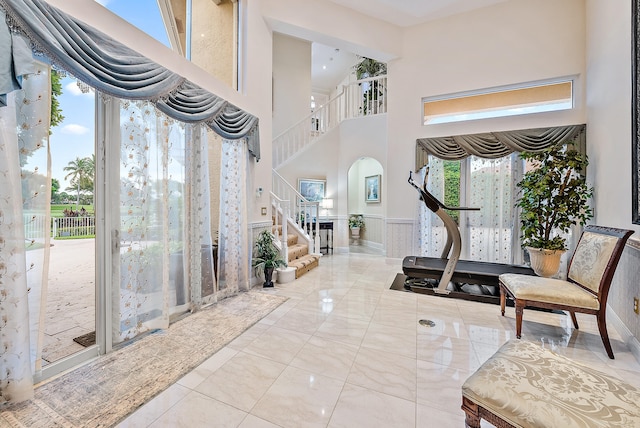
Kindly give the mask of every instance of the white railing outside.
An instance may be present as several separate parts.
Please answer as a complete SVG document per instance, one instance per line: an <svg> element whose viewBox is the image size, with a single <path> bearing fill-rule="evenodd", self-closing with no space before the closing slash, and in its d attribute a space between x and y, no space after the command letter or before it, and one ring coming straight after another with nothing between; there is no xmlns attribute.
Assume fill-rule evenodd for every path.
<svg viewBox="0 0 640 428"><path fill-rule="evenodd" d="M36 239L44 237L45 233L48 228L46 222L46 216L42 214L29 214L25 213L23 215L25 238L26 240Z"/></svg>
<svg viewBox="0 0 640 428"><path fill-rule="evenodd" d="M283 235L282 240L286 241L285 226L287 219L296 226L298 232L303 234L309 244L309 251L315 253L320 253L320 246L319 239L315 240L312 238L310 233L313 227L315 227L315 236L319 236L319 222L313 221L318 217L319 211L319 202L308 201L292 186L279 174L273 169L272 182L272 205L276 222L280 222L283 226Z"/></svg>
<svg viewBox="0 0 640 428"><path fill-rule="evenodd" d="M52 235L54 238L68 236L80 236L95 235L95 217L72 217L52 218L52 224L53 231Z"/></svg>
<svg viewBox="0 0 640 428"><path fill-rule="evenodd" d="M26 213L23 215L25 239L37 239L43 237L47 231L50 231L52 238L67 236L88 236L95 235L95 217L91 216L51 218L51 223L47 224L45 215L41 214L30 214Z"/></svg>
<svg viewBox="0 0 640 428"><path fill-rule="evenodd" d="M382 76L358 80L346 86L340 94L333 98L306 117L274 138L272 146L273 168L277 168L310 145L323 135L338 126L343 120L386 113L387 109L387 76Z"/></svg>

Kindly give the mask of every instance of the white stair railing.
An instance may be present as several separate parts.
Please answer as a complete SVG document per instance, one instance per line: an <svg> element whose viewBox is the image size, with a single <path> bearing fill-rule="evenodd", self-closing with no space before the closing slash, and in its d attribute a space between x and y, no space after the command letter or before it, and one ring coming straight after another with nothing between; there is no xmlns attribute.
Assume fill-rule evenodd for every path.
<svg viewBox="0 0 640 428"><path fill-rule="evenodd" d="M286 228L284 223L290 222L296 227L297 231L303 235L309 244L309 252L320 253L320 244L319 239L313 240L312 235L319 237L319 222L313 220L318 217L319 211L319 202L309 201L305 198L279 174L273 169L272 188L272 204L275 214L276 225L282 225L282 236L278 238L285 241L285 249L287 236L285 232ZM310 233L315 226L315 235Z"/></svg>
<svg viewBox="0 0 640 428"><path fill-rule="evenodd" d="M309 115L274 138L272 146L273 168L276 169L292 159L296 155L309 146L319 138L336 127L345 119L381 114L386 113L387 109L387 76L378 76L376 77L359 80L344 87L342 92L317 109Z"/></svg>
<svg viewBox="0 0 640 428"><path fill-rule="evenodd" d="M387 76L378 76L359 80L350 84L345 88L346 104L346 118L352 118L382 114L387 112Z"/></svg>
<svg viewBox="0 0 640 428"><path fill-rule="evenodd" d="M282 257L288 264L288 243L287 239L288 233L288 220L290 217L290 209L288 201L280 198L271 191L271 195L273 214L273 226L272 231L275 237L275 242L280 251Z"/></svg>

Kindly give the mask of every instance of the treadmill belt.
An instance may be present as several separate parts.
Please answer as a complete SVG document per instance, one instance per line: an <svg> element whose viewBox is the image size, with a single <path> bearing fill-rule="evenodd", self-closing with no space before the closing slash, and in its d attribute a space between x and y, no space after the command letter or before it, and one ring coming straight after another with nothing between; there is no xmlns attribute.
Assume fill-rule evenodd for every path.
<svg viewBox="0 0 640 428"><path fill-rule="evenodd" d="M505 273L512 273L528 275L535 275L532 269L526 266L510 265L497 263L463 260L459 260L456 266L451 280L455 283L468 284L474 284L498 287L498 275ZM413 278L423 278L440 279L445 268L448 260L434 257L422 257L408 256L403 261L403 273L407 276Z"/></svg>

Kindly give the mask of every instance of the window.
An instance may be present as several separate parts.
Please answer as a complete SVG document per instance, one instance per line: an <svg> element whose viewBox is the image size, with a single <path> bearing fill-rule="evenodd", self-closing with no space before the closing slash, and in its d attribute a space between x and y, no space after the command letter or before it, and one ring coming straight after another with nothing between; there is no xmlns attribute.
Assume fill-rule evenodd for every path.
<svg viewBox="0 0 640 428"><path fill-rule="evenodd" d="M136 0L135 2L122 0L99 0L99 2L112 12L130 23L165 45L170 46L168 35L164 27L160 9L159 9L157 0Z"/></svg>
<svg viewBox="0 0 640 428"><path fill-rule="evenodd" d="M488 118L553 111L564 110L573 108L573 79L568 79L531 83L442 96L423 98L423 125L445 123Z"/></svg>

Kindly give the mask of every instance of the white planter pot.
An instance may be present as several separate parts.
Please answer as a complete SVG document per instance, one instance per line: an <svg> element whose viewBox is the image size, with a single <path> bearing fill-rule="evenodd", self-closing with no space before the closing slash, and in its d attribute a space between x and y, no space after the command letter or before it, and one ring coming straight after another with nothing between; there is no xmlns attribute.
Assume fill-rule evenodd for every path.
<svg viewBox="0 0 640 428"><path fill-rule="evenodd" d="M356 239L360 237L360 228L358 227L354 227L356 228L351 228L351 236Z"/></svg>
<svg viewBox="0 0 640 428"><path fill-rule="evenodd" d="M565 250L552 250L527 247L526 248L530 256L531 267L538 276L545 277L552 277L558 272L560 265L561 257L565 252Z"/></svg>

